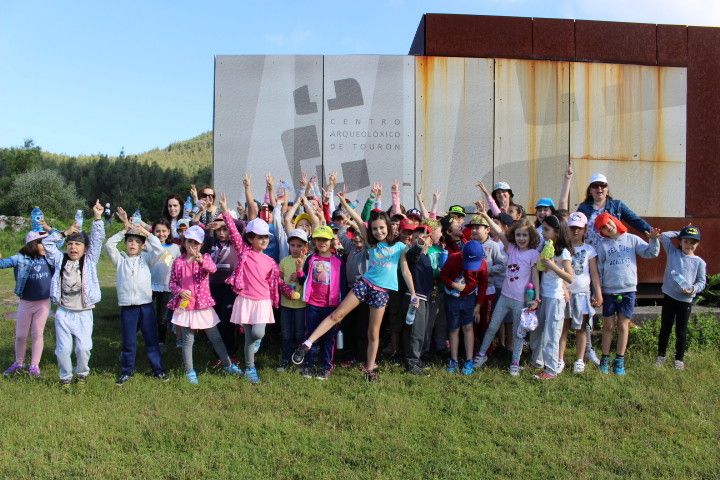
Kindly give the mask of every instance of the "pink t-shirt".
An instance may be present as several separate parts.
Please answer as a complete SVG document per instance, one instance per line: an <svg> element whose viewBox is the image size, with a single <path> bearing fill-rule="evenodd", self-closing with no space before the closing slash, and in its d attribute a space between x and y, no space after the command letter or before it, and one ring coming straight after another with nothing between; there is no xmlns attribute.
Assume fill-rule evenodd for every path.
<svg viewBox="0 0 720 480"><path fill-rule="evenodd" d="M501 294L507 297L523 302L525 287L531 281L532 275L532 271L539 257L539 252L534 249L528 249L521 251L513 244L508 244L506 274L502 287Z"/></svg>
<svg viewBox="0 0 720 480"><path fill-rule="evenodd" d="M256 300L271 300L269 284L269 277L274 267L274 260L270 257L261 252L257 252L249 248L242 253L245 255L245 264L242 273L244 277L244 288L241 294L243 297Z"/></svg>
<svg viewBox="0 0 720 480"><path fill-rule="evenodd" d="M332 264L329 258L325 261L319 256L315 256L312 265L312 271L308 272L309 278L306 280L312 283L311 295L307 301L308 304L319 307L325 307L329 306L330 289L332 272Z"/></svg>

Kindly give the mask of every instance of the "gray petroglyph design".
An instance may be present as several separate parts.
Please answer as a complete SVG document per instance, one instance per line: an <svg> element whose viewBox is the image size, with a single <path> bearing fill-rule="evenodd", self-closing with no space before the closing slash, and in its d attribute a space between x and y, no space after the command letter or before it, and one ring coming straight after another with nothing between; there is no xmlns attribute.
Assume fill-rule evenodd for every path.
<svg viewBox="0 0 720 480"><path fill-rule="evenodd" d="M346 79L335 80L334 83L336 97L327 100L329 110L336 110L364 105L362 91L360 86L356 79L352 78L344 78Z"/></svg>
<svg viewBox="0 0 720 480"><path fill-rule="evenodd" d="M317 130L314 125L311 125L284 131L281 135L281 141L289 169L295 182L300 178L301 170L301 161L313 158L320 157L320 150Z"/></svg>
<svg viewBox="0 0 720 480"><path fill-rule="evenodd" d="M294 90L293 94L295 107L295 111L297 115L305 115L319 112L318 111L317 102L311 102L310 99L309 88L307 84Z"/></svg>

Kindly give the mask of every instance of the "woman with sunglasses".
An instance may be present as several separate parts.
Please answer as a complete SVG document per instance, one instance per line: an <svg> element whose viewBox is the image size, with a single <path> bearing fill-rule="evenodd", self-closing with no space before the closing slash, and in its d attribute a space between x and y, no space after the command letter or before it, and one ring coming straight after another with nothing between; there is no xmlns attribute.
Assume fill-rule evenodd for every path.
<svg viewBox="0 0 720 480"><path fill-rule="evenodd" d="M208 185L204 186L198 191L194 185L191 185L190 192L193 198L194 203L198 207L198 211L194 213L192 220L193 224L198 224L207 225L217 218L220 214L219 208L215 204L215 193L213 188Z"/></svg>

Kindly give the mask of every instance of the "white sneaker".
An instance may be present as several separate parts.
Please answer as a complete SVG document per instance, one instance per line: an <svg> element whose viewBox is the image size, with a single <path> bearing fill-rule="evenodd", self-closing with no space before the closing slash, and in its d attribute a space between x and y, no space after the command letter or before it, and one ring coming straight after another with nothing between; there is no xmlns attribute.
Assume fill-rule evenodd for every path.
<svg viewBox="0 0 720 480"><path fill-rule="evenodd" d="M674 368L678 370L683 370L685 369L685 365L683 361L679 360L675 360L674 364Z"/></svg>
<svg viewBox="0 0 720 480"><path fill-rule="evenodd" d="M487 355L481 355L479 354L474 357L474 361L473 363L475 368L479 368L483 366L487 361L488 358Z"/></svg>
<svg viewBox="0 0 720 480"><path fill-rule="evenodd" d="M561 374L563 371L565 367L565 363L564 360L560 360L558 363L558 368L557 375Z"/></svg>
<svg viewBox="0 0 720 480"><path fill-rule="evenodd" d="M657 356L655 362L654 361L655 366L663 366L665 362L665 357L663 356Z"/></svg>
<svg viewBox="0 0 720 480"><path fill-rule="evenodd" d="M573 368L573 373L578 374L583 373L585 369L585 364L583 360L579 359L574 363Z"/></svg>
<svg viewBox="0 0 720 480"><path fill-rule="evenodd" d="M511 376L519 376L521 368L519 365L520 364L512 363L511 364L509 368L509 372Z"/></svg>
<svg viewBox="0 0 720 480"><path fill-rule="evenodd" d="M593 348L587 348L585 358L592 363L596 365L600 365L600 360Z"/></svg>

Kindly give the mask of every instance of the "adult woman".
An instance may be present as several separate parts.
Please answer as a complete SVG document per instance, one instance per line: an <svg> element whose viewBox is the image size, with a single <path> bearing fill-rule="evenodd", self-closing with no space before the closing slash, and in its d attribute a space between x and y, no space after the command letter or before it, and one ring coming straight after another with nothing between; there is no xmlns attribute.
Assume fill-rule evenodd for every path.
<svg viewBox="0 0 720 480"><path fill-rule="evenodd" d="M493 191L489 192L483 182L478 182L477 186L479 187L485 196L490 212L493 217L497 217L501 213L510 213L511 207L515 206L513 199L514 195L510 186L507 182L502 181L495 183Z"/></svg>
<svg viewBox="0 0 720 480"><path fill-rule="evenodd" d="M170 222L172 238L179 238L179 235L177 231L177 222L182 218L183 200L178 194L170 194L164 201L162 216Z"/></svg>

